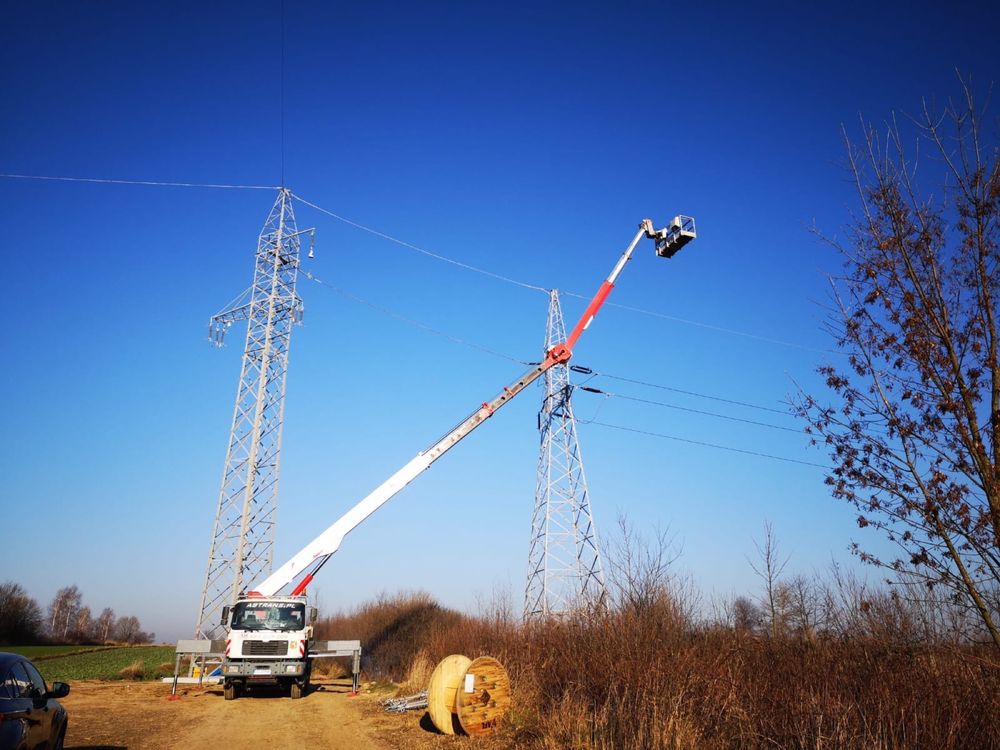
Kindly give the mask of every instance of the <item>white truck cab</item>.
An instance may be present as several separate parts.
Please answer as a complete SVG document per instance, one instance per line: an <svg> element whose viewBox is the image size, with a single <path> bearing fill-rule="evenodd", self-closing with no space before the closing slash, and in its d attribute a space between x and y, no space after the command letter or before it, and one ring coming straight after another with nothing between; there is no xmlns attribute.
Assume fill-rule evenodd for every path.
<svg viewBox="0 0 1000 750"><path fill-rule="evenodd" d="M316 617L316 608L307 606L306 596L261 597L247 596L238 599L234 605L223 608L222 623L228 632L222 667L225 700L231 700L241 695L247 685L266 684L287 686L292 698L300 698L306 690L310 674L309 646Z"/></svg>

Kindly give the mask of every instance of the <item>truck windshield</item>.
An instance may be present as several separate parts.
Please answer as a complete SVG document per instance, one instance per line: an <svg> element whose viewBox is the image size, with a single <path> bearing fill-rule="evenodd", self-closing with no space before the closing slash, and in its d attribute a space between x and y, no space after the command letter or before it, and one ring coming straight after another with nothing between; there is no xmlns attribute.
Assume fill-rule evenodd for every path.
<svg viewBox="0 0 1000 750"><path fill-rule="evenodd" d="M240 602L233 607L232 628L238 630L261 630L294 631L303 629L305 621L305 608L303 603L272 602L263 601L259 602Z"/></svg>

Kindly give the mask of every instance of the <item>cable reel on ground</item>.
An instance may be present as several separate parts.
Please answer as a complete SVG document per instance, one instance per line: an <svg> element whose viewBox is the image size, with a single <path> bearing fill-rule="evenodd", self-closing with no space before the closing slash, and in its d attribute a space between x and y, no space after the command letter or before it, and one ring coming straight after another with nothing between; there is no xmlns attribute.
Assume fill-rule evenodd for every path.
<svg viewBox="0 0 1000 750"><path fill-rule="evenodd" d="M510 679L501 663L493 657L484 656L471 660L462 655L451 655L441 661L432 674L427 691L428 713L434 726L443 734L463 734L475 736L495 731L510 708L511 700L511 690Z"/></svg>

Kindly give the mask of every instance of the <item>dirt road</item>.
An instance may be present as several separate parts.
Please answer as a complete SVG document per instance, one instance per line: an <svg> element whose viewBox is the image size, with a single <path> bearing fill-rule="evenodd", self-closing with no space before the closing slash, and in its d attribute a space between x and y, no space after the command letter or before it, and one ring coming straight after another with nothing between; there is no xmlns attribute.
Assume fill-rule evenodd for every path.
<svg viewBox="0 0 1000 750"><path fill-rule="evenodd" d="M229 747L294 748L334 748L374 750L466 747L472 738L447 737L431 733L418 712L400 716L382 713L374 696L350 697L350 680L329 680L316 685L310 693L298 701L275 694L242 697L235 701L224 701L221 687L180 686L181 700L169 701L169 685L158 683L74 681L69 697L61 700L71 716L66 748L101 750Z"/></svg>

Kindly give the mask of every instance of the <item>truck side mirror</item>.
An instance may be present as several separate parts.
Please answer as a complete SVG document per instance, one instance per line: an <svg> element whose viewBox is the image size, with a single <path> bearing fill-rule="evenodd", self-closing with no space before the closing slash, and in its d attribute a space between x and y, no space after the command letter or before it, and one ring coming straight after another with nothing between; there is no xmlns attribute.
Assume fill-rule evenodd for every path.
<svg viewBox="0 0 1000 750"><path fill-rule="evenodd" d="M221 625L226 625L228 621L229 617L230 610L230 606L227 605L222 608L221 621Z"/></svg>
<svg viewBox="0 0 1000 750"><path fill-rule="evenodd" d="M315 607L310 607L309 615L310 619L310 624L315 623L318 617L318 609Z"/></svg>

